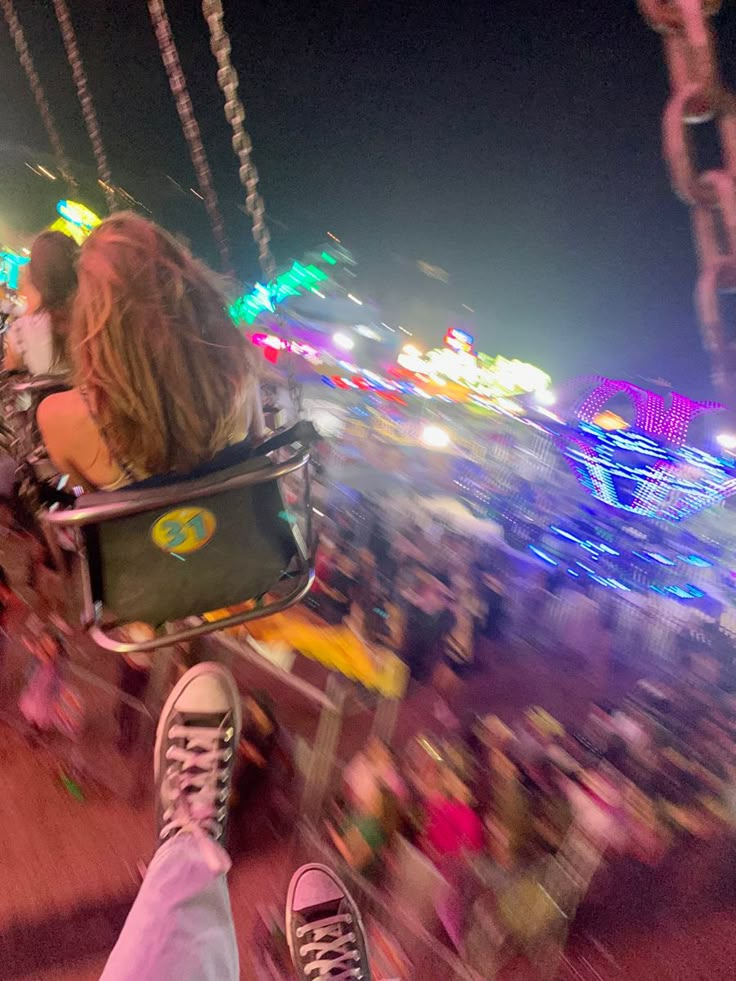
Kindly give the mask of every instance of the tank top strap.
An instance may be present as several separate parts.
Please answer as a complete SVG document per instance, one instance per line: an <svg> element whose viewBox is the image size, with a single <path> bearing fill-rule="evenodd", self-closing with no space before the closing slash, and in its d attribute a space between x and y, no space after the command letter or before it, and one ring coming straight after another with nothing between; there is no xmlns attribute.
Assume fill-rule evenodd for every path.
<svg viewBox="0 0 736 981"><path fill-rule="evenodd" d="M110 491L117 490L140 479L126 461L116 456L112 451L106 429L101 423L93 409L89 395L84 387L80 386L78 390L92 419L98 428L100 435L112 462L121 472L121 476L111 483L104 486L100 489Z"/></svg>

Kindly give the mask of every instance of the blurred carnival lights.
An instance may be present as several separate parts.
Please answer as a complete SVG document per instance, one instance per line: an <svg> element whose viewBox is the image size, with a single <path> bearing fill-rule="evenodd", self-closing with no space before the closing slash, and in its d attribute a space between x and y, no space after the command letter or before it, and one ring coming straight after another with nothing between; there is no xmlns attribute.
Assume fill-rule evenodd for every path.
<svg viewBox="0 0 736 981"><path fill-rule="evenodd" d="M343 332L338 331L333 336L333 341L336 346L342 350L348 351L353 350L355 343L351 337Z"/></svg>
<svg viewBox="0 0 736 981"><path fill-rule="evenodd" d="M724 433L719 433L716 439L719 445L724 449L728 451L732 451L736 450L736 434L732 433Z"/></svg>
<svg viewBox="0 0 736 981"><path fill-rule="evenodd" d="M422 431L421 436L421 440L424 445L433 449L443 449L449 446L450 442L450 434L444 429L435 425L426 425Z"/></svg>

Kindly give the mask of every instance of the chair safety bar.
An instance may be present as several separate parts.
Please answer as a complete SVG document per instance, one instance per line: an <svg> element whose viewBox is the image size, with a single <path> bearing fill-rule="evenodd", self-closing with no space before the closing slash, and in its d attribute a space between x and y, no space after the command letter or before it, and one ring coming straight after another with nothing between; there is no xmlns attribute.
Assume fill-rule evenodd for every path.
<svg viewBox="0 0 736 981"><path fill-rule="evenodd" d="M257 470L240 474L218 481L214 474L186 485L186 496L182 490L182 486L176 484L138 492L140 498L98 504L86 507L51 511L44 516L44 520L59 527L70 528L103 522L142 513L162 507L167 507L180 503L185 495L187 500L199 499L214 492L222 493L279 479L305 466L310 458L309 449L304 449L282 463L263 470Z"/></svg>
<svg viewBox="0 0 736 981"><path fill-rule="evenodd" d="M260 607L210 622L204 621L195 626L174 630L146 641L134 642L113 637L97 624L92 624L87 630L88 635L100 647L113 653L127 654L148 652L164 647L168 647L219 631L226 630L251 621L281 612L296 604L307 595L314 579L314 569L310 566L305 572L299 575L296 586L283 597Z"/></svg>
<svg viewBox="0 0 736 981"><path fill-rule="evenodd" d="M20 375L27 380L12 382L12 390L17 394L33 394L46 392L50 390L60 391L69 389L69 381L62 375L43 375L27 378L27 376Z"/></svg>

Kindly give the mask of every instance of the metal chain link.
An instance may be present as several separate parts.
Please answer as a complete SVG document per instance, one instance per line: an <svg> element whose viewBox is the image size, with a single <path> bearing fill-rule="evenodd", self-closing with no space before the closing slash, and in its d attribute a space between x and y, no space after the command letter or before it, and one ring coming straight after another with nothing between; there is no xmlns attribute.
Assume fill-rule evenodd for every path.
<svg viewBox="0 0 736 981"><path fill-rule="evenodd" d="M231 257L211 170L204 146L173 36L170 23L163 0L148 0L148 8L182 127L189 149L192 163L212 228L213 235L220 255L223 270L232 276Z"/></svg>
<svg viewBox="0 0 736 981"><path fill-rule="evenodd" d="M266 280L270 282L275 272L275 264L270 245L270 234L267 226L263 200L258 190L258 173L252 158L252 142L244 127L245 110L238 93L238 76L231 62L231 43L223 23L223 9L221 0L203 0L202 9L210 31L210 46L218 65L217 80L225 99L225 115L233 130L232 144L239 160L239 176L246 193L246 209L252 221L252 233L258 249L260 264Z"/></svg>
<svg viewBox="0 0 736 981"><path fill-rule="evenodd" d="M77 189L77 182L72 172L58 131L55 124L42 84L38 75L26 41L24 32L17 15L12 0L0 0L8 27L22 66L26 73L33 95L56 159L57 166L64 180L71 189Z"/></svg>
<svg viewBox="0 0 736 981"><path fill-rule="evenodd" d="M711 20L721 7L721 0L638 0L641 12L652 28L661 33L670 78L671 94L664 111L662 130L664 154L674 189L680 198L691 207L691 218L699 266L695 300L704 346L710 357L713 380L721 399L736 408L736 337L725 322L719 297L723 292L736 290L736 97L725 88L720 75ZM715 122L720 142L721 167L700 171L692 138L693 127Z"/></svg>
<svg viewBox="0 0 736 981"><path fill-rule="evenodd" d="M224 26L222 0L203 0L202 9L210 31L210 46L218 65L217 80L225 99L225 115L233 130L232 144L239 160L239 176L246 193L246 210L252 221L252 233L258 249L260 265L266 281L270 282L274 277L276 268L270 245L270 235L266 220L264 203L258 188L258 173L252 158L252 142L245 129L245 110L238 92L238 76L231 63L231 43ZM299 359L289 352L286 363L286 373L289 396L297 416L301 418L303 407L303 388L296 374L295 362ZM286 326L279 319L282 329Z"/></svg>
<svg viewBox="0 0 736 981"><path fill-rule="evenodd" d="M66 0L54 0L54 7L61 31L66 52L77 91L84 119L95 157L99 179L110 211L114 211L116 204L115 195L111 180L111 173L101 136L97 117L81 57L73 24L70 15Z"/></svg>

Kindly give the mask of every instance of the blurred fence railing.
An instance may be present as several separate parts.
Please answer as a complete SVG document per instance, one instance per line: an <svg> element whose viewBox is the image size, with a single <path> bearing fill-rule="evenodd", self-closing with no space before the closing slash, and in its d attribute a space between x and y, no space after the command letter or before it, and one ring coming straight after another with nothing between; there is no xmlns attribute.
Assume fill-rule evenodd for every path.
<svg viewBox="0 0 736 981"><path fill-rule="evenodd" d="M718 637L706 627L707 620L694 618L692 612L671 603L672 610L665 611L637 604L621 594L614 599L601 623L600 631L610 633L610 651L614 659L634 664L648 665L667 671L676 669L678 665L678 644L683 636L692 644L701 644L707 647ZM574 617L574 611L559 596L548 596L537 619L531 621L524 608L523 599L512 606L508 629L517 637L541 648L558 644L565 646L568 617ZM736 651L736 636L723 626L717 628L721 639Z"/></svg>

